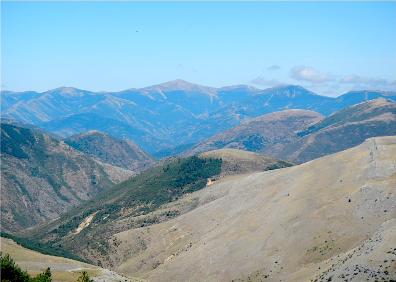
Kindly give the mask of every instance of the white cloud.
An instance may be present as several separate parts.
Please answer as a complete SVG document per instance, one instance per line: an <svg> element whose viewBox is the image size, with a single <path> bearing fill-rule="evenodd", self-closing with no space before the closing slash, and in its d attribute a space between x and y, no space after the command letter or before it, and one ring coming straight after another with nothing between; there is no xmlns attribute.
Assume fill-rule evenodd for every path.
<svg viewBox="0 0 396 282"><path fill-rule="evenodd" d="M309 82L314 83L322 83L329 82L331 79L329 75L319 71L311 67L305 66L294 66L290 71L290 77L296 80Z"/></svg>

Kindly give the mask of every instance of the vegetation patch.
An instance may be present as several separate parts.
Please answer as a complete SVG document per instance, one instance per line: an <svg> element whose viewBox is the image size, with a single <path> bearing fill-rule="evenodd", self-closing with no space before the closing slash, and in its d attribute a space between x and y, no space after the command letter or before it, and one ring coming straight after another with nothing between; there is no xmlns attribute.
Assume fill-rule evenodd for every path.
<svg viewBox="0 0 396 282"><path fill-rule="evenodd" d="M288 162L282 161L278 161L278 162L267 167L267 170L273 170L283 168L289 167L293 166L293 164Z"/></svg>
<svg viewBox="0 0 396 282"><path fill-rule="evenodd" d="M178 199L185 194L199 190L205 187L208 178L220 174L221 170L221 159L200 158L196 156L183 159L177 159L167 163L160 167L156 167L117 185L110 191L102 195L97 199L92 201L100 204L96 206L100 213L97 217L98 220L107 214L113 217L124 208L129 208L134 215L139 215L146 214L153 211L162 205Z"/></svg>

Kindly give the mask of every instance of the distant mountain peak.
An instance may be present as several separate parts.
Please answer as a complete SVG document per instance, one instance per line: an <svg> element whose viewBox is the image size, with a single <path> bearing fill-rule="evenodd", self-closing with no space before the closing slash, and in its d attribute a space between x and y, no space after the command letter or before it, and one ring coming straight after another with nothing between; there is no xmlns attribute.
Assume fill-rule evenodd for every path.
<svg viewBox="0 0 396 282"><path fill-rule="evenodd" d="M270 90L290 90L301 91L312 92L299 85L287 84L283 84L285 85L280 85L267 89Z"/></svg>
<svg viewBox="0 0 396 282"><path fill-rule="evenodd" d="M207 94L215 95L216 93L216 88L201 85L192 83L181 79L177 79L175 80L174 80L155 85L143 88L142 90L152 92L152 91L167 92L181 90L186 91L197 92L201 92Z"/></svg>
<svg viewBox="0 0 396 282"><path fill-rule="evenodd" d="M221 87L219 90L222 91L230 91L237 90L248 91L257 92L262 90L253 86L244 84L240 84L238 85L234 85Z"/></svg>
<svg viewBox="0 0 396 282"><path fill-rule="evenodd" d="M182 79L176 79L174 80L168 81L161 84L159 84L163 86L176 87L188 87L194 85L194 86L198 84L195 84Z"/></svg>
<svg viewBox="0 0 396 282"><path fill-rule="evenodd" d="M85 136L96 135L103 136L107 136L109 135L105 133L98 130L90 130L88 131L77 135L80 136Z"/></svg>
<svg viewBox="0 0 396 282"><path fill-rule="evenodd" d="M62 86L45 92L43 93L48 94L58 93L65 94L69 96L81 96L81 95L90 93L92 92L72 87Z"/></svg>
<svg viewBox="0 0 396 282"><path fill-rule="evenodd" d="M51 91L57 91L68 92L72 92L81 91L80 89L73 87L66 86L63 86L56 88L52 90L48 90Z"/></svg>

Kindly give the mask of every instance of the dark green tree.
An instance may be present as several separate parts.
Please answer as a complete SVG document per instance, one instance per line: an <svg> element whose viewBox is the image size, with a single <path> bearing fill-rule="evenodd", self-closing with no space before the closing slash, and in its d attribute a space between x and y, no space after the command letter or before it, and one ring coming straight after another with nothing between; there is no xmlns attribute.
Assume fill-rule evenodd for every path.
<svg viewBox="0 0 396 282"><path fill-rule="evenodd" d="M88 273L85 271L83 271L79 277L77 281L78 282L94 282L90 277Z"/></svg>

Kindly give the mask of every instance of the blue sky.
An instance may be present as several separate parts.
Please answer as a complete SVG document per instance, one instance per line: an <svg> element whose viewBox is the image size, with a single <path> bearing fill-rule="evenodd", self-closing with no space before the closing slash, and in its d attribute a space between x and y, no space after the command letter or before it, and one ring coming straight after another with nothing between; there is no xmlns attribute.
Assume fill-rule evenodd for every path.
<svg viewBox="0 0 396 282"><path fill-rule="evenodd" d="M282 84L299 84L324 95L337 95L352 89L371 89L396 90L396 2L381 3L377 2L248 2L195 2L151 3L133 2L1 2L1 46L2 88L10 90L33 90L42 91L61 86L72 86L84 89L113 91L134 87L142 87L178 78L201 84L216 86L239 84L251 84L261 88Z"/></svg>

